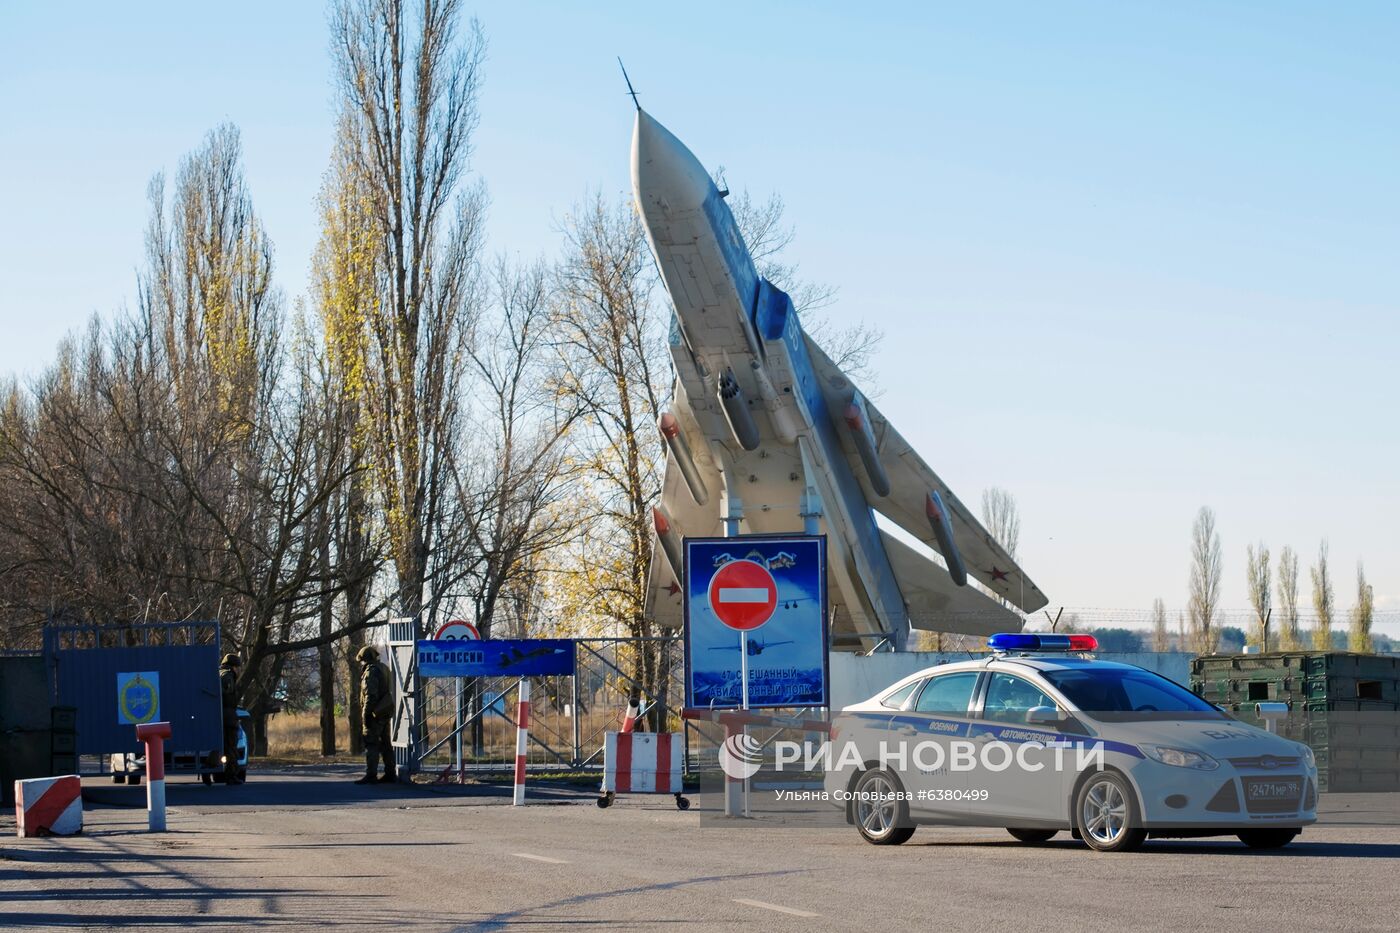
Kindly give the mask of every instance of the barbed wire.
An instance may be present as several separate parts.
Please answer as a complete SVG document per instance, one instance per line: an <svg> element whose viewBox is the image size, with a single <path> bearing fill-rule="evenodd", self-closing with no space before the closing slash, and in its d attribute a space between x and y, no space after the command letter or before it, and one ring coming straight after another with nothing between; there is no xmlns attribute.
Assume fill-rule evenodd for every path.
<svg viewBox="0 0 1400 933"><path fill-rule="evenodd" d="M1156 622L1156 612L1152 609L1117 609L1101 607L1073 607L1048 608L1026 616L1027 622L1045 622L1058 616L1061 627L1072 618L1082 624L1103 627L1152 627ZM1245 628L1256 623L1258 618L1253 609L1224 609L1213 612L1212 626L1231 626ZM1189 609L1165 609L1167 628L1172 629L1182 621L1188 626L1192 623ZM1400 624L1400 610L1377 610L1372 613L1372 626L1387 624ZM1347 627L1352 619L1350 607L1335 609L1331 616L1331 624L1334 629ZM1305 630L1316 626L1320 616L1316 611L1300 609L1297 616L1298 627ZM1269 620L1270 628L1276 630L1286 617L1282 610L1275 608Z"/></svg>

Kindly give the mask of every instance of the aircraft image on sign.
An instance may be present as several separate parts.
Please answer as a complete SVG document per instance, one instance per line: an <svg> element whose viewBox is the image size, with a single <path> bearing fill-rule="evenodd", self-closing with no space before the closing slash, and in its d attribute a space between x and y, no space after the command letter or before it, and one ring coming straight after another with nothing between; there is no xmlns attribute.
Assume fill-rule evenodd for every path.
<svg viewBox="0 0 1400 933"><path fill-rule="evenodd" d="M564 654L567 650L560 648L544 647L524 651L513 648L502 653L499 663L499 667L503 672L507 672L529 660L540 657Z"/></svg>
<svg viewBox="0 0 1400 933"><path fill-rule="evenodd" d="M983 635L1021 628L1021 618L1000 601L1030 613L1046 605L1046 597L865 395L804 331L789 295L760 277L720 188L688 148L638 105L634 126L631 167L634 197L675 312L668 342L675 370L672 401L658 423L668 449L661 501L654 514L656 533L645 612L661 624L680 626L682 538L723 534L727 517L743 533L821 532L828 535L831 649L870 650L886 639L902 650L912 628ZM941 556L941 564L877 526L874 510Z"/></svg>
<svg viewBox="0 0 1400 933"><path fill-rule="evenodd" d="M749 638L746 642L746 654L752 657L760 656L765 649L794 643L790 640L768 642L761 639ZM738 645L725 645L723 646L712 646L709 650L738 650Z"/></svg>

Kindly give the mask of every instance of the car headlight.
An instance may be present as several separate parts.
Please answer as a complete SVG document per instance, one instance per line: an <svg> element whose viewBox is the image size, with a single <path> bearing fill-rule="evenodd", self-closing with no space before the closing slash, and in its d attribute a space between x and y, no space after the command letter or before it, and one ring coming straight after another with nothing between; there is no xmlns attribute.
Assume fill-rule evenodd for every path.
<svg viewBox="0 0 1400 933"><path fill-rule="evenodd" d="M1300 743L1299 746L1301 759L1306 766L1311 767L1315 766L1316 762L1314 753L1310 746Z"/></svg>
<svg viewBox="0 0 1400 933"><path fill-rule="evenodd" d="M1203 753L1164 746L1152 745L1139 745L1140 750L1151 759L1167 765L1205 771L1214 770L1219 767L1219 762L1213 758Z"/></svg>

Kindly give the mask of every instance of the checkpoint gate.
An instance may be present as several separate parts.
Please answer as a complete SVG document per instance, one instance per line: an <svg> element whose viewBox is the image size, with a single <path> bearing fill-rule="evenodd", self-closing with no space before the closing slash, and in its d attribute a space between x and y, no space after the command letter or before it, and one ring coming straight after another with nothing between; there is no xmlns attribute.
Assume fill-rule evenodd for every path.
<svg viewBox="0 0 1400 933"><path fill-rule="evenodd" d="M169 744L173 768L203 773L216 770L207 755L223 748L222 713L218 675L220 652L219 625L216 620L101 625L89 623L51 623L44 628L43 654L53 705L76 708L75 748L80 774L107 774L110 753L137 751L132 727L158 720L170 721L172 734Z"/></svg>
<svg viewBox="0 0 1400 933"><path fill-rule="evenodd" d="M608 638L572 639L576 647L572 673L531 678L529 756L531 766L549 766L561 771L602 771L604 735L621 727L629 695L640 694L646 716L663 730L684 732L684 768L688 775L696 766L691 739L698 730L681 718L684 694L681 638L671 636L647 638ZM413 620L389 622L389 663L398 688L392 734L396 762L402 774L436 772L441 780L458 779L464 774L498 774L512 770L515 763L517 676L467 678L459 687L457 678L422 676L417 669ZM640 684L631 674L640 652L645 650L659 686Z"/></svg>

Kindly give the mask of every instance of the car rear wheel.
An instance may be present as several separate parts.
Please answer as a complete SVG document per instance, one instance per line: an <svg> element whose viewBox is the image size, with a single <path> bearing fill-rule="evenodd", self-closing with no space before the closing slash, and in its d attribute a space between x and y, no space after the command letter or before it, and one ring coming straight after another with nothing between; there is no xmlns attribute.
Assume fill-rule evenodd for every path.
<svg viewBox="0 0 1400 933"><path fill-rule="evenodd" d="M1299 833L1299 829L1270 828L1266 829L1245 830L1238 834L1239 839L1247 846L1254 849L1275 849L1284 847L1294 839Z"/></svg>
<svg viewBox="0 0 1400 933"><path fill-rule="evenodd" d="M1008 832L1017 840L1024 843L1043 843L1050 840L1057 834L1057 830L1008 828Z"/></svg>
<svg viewBox="0 0 1400 933"><path fill-rule="evenodd" d="M1076 821L1084 841L1094 850L1106 852L1129 851L1140 846L1146 837L1146 831L1141 828L1133 791L1124 778L1113 772L1105 771L1093 775L1080 786L1075 809Z"/></svg>
<svg viewBox="0 0 1400 933"><path fill-rule="evenodd" d="M854 787L854 813L857 829L866 841L875 845L898 845L907 841L915 831L909 820L907 802L902 799L903 789L896 777L884 768L864 772Z"/></svg>

